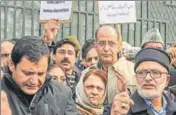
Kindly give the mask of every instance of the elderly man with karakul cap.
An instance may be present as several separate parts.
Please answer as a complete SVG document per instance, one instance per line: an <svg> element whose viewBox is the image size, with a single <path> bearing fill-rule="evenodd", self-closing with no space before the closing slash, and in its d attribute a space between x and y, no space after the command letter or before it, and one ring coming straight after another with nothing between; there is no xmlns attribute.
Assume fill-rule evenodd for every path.
<svg viewBox="0 0 176 115"><path fill-rule="evenodd" d="M141 46L142 50L144 48L155 48L164 49L164 42L158 29L159 28L154 28L150 30L144 35Z"/></svg>

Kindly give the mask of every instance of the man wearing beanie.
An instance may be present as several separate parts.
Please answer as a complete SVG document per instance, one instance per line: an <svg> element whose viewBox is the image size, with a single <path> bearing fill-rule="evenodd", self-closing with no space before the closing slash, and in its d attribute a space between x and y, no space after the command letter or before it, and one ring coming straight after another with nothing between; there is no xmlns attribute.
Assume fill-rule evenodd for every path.
<svg viewBox="0 0 176 115"><path fill-rule="evenodd" d="M138 52L135 58L135 65L134 70L136 74L137 88L136 92L132 95L131 96L131 100L129 96L126 92L123 92L117 95L114 99L113 104L111 110L111 115L176 115L176 103L173 102L164 92L164 88L168 85L170 78L169 74L168 74L170 59L168 55L165 51L159 49L149 48L145 48Z"/></svg>
<svg viewBox="0 0 176 115"><path fill-rule="evenodd" d="M164 42L158 29L159 28L154 28L150 30L144 35L141 46L141 49L148 48L156 48L164 50L165 49L164 44ZM171 57L171 61L169 69L170 81L168 86L171 86L176 85L176 69L173 69L174 65L173 61L174 62L172 58ZM168 49L169 54L171 54L169 50ZM176 60L175 62L175 67L176 65Z"/></svg>

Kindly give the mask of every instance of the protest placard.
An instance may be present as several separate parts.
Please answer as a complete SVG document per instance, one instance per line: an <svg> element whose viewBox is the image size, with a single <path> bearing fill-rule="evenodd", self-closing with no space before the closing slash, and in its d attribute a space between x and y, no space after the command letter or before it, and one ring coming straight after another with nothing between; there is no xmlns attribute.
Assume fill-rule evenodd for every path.
<svg viewBox="0 0 176 115"><path fill-rule="evenodd" d="M98 1L99 20L99 23L102 24L111 24L128 23L132 23L136 22L136 12L135 1Z"/></svg>
<svg viewBox="0 0 176 115"><path fill-rule="evenodd" d="M60 23L65 23L70 22L71 18L72 10L72 1L65 1L60 0L56 1L41 1L40 14L40 22L43 23L50 19L56 19L56 20L58 19Z"/></svg>

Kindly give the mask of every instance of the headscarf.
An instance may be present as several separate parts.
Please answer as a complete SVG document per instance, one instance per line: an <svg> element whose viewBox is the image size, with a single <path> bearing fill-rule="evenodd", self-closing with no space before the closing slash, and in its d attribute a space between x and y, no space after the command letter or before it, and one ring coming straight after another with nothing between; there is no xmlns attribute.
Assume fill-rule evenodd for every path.
<svg viewBox="0 0 176 115"><path fill-rule="evenodd" d="M83 73L82 74L82 75L79 82L78 83L76 87L76 94L77 98L76 99L76 103L77 103L85 108L89 109L87 110L92 110L96 112L97 115L103 114L104 107L103 104L104 101L106 96L106 88L105 90L103 98L100 100L98 106L96 106L90 103L90 101L87 96L84 89L84 85L83 80L85 76L86 73L92 70L88 70L87 72Z"/></svg>

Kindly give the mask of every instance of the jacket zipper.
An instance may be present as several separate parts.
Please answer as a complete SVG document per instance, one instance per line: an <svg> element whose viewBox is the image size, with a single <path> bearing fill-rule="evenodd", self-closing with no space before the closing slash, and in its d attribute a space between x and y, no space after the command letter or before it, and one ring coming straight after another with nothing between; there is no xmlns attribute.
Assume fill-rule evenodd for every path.
<svg viewBox="0 0 176 115"><path fill-rule="evenodd" d="M44 107L45 105L45 115L48 115L48 105L46 101L47 101L46 99L45 103Z"/></svg>

